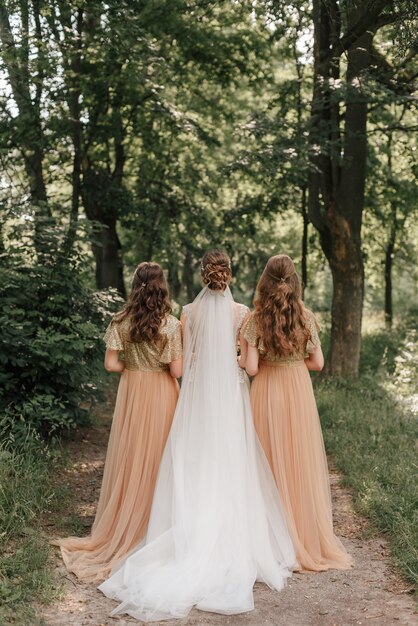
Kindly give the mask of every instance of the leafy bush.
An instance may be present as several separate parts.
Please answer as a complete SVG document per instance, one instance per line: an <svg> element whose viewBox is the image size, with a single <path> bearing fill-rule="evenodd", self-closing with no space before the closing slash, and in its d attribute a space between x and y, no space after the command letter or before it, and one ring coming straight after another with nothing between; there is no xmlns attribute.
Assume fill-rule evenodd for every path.
<svg viewBox="0 0 418 626"><path fill-rule="evenodd" d="M7 227L6 249L0 256L0 298L2 303L0 321L0 438L13 443L28 443L28 433L51 437L64 430L73 428L85 422L88 414L87 406L98 398L98 382L102 374L103 345L101 339L106 318L118 299L114 292L93 293L85 276L86 254L80 247L65 254L64 232L52 224L44 224L41 234L37 234L36 251L31 231L32 225L22 220L16 220Z"/></svg>

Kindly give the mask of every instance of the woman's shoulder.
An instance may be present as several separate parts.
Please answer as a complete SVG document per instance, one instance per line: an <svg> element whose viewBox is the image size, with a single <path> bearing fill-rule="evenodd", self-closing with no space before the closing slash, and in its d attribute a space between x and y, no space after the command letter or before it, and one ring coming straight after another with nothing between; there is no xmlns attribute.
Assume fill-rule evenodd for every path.
<svg viewBox="0 0 418 626"><path fill-rule="evenodd" d="M308 325L313 324L319 329L319 325L316 317L312 310L309 308L304 304L303 305L303 311Z"/></svg>
<svg viewBox="0 0 418 626"><path fill-rule="evenodd" d="M247 313L251 312L250 311L249 307L246 305L238 302L234 302L234 305L237 310L241 312L244 311Z"/></svg>
<svg viewBox="0 0 418 626"><path fill-rule="evenodd" d="M237 323L238 329L240 330L244 323L246 323L250 315L250 310L246 305L239 303L235 302L234 304Z"/></svg>
<svg viewBox="0 0 418 626"><path fill-rule="evenodd" d="M304 313L308 315L314 315L312 310L303 302L302 301L302 305Z"/></svg>
<svg viewBox="0 0 418 626"><path fill-rule="evenodd" d="M118 324L126 320L127 316L125 310L126 309L121 309L113 314L110 323L114 324Z"/></svg>
<svg viewBox="0 0 418 626"><path fill-rule="evenodd" d="M260 339L260 334L257 322L254 311L250 311L243 326L242 334L243 336L251 346L258 346Z"/></svg>
<svg viewBox="0 0 418 626"><path fill-rule="evenodd" d="M256 317L255 315L255 311L247 307L246 307L248 314L247 312L246 321L246 326L250 325L254 327L258 326L257 325Z"/></svg>
<svg viewBox="0 0 418 626"><path fill-rule="evenodd" d="M193 302L191 302L184 305L183 304L182 310L182 314L183 314L187 315L190 311L193 305Z"/></svg>
<svg viewBox="0 0 418 626"><path fill-rule="evenodd" d="M161 334L166 335L170 335L176 331L181 325L180 321L173 315L169 314L170 315L167 315L165 323L162 326L161 330Z"/></svg>
<svg viewBox="0 0 418 626"><path fill-rule="evenodd" d="M121 311L113 316L109 323L107 327L103 338L106 344L106 347L110 349L119 350L123 350L123 343L129 335L129 323L126 322L126 318L119 319L118 316L123 312Z"/></svg>
<svg viewBox="0 0 418 626"><path fill-rule="evenodd" d="M130 331L131 321L129 315L124 315L124 311L122 310L113 315L113 316L109 325L118 329L118 331Z"/></svg>
<svg viewBox="0 0 418 626"><path fill-rule="evenodd" d="M313 312L308 308L304 305L305 320L306 318L305 333L307 330L308 338L305 348L308 353L312 352L316 348L321 345L321 341L319 335L320 328L317 320Z"/></svg>

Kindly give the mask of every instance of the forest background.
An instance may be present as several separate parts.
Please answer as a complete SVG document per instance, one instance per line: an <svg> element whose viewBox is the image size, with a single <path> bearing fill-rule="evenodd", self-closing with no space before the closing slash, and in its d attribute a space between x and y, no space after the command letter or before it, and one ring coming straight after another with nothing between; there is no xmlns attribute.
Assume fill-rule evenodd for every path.
<svg viewBox="0 0 418 626"><path fill-rule="evenodd" d="M57 461L57 443L63 434L89 422L92 405L99 400L108 381L102 373L102 335L110 314L123 304L134 268L142 260L157 260L166 269L176 313L198 293L200 257L207 248L221 247L231 254L234 298L251 306L258 278L269 256L283 251L293 257L302 278L306 304L319 314L327 356L325 374L316 386L327 447L355 491L358 507L393 537L394 556L408 578L416 581L416 488L412 468L418 399L414 387L418 366L416 353L417 215L417 5L414 1L324 0L285 2L278 0L131 0L0 0L0 203L0 274L1 320L0 423L1 439L0 540L7 549L0 565L0 587L11 604L13 581L26 560L15 556L28 528L35 527L55 496L46 494L44 478L30 496L28 476L46 476ZM37 597L49 554L45 549L33 583L18 597ZM34 540L41 553L44 548L41 530Z"/></svg>

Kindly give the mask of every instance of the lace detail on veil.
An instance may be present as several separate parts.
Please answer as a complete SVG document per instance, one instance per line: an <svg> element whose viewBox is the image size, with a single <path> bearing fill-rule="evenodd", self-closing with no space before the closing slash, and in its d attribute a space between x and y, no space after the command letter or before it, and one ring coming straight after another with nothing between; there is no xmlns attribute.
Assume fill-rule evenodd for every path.
<svg viewBox="0 0 418 626"><path fill-rule="evenodd" d="M191 353L190 358L189 370L188 381L189 383L193 382L196 364L196 355ZM182 315L184 314L186 317L186 325L190 325L190 314L191 308L193 303L189 303L184 305L182 309Z"/></svg>
<svg viewBox="0 0 418 626"><path fill-rule="evenodd" d="M238 346L240 333L246 318L250 313L249 308L245 305L239 304L239 309L237 318L236 323L236 341ZM249 379L246 371L237 364L239 382L242 384L246 384L249 388Z"/></svg>
<svg viewBox="0 0 418 626"><path fill-rule="evenodd" d="M241 331L244 321L246 317L250 312L249 308L245 305L240 304L239 307L239 311L237 323L237 328L236 332L237 336L237 340L238 340L240 331Z"/></svg>

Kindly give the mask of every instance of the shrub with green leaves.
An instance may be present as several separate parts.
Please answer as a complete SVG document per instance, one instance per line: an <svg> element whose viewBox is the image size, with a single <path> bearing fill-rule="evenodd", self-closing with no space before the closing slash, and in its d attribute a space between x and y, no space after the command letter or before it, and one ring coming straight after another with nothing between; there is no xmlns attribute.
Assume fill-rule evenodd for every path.
<svg viewBox="0 0 418 626"><path fill-rule="evenodd" d="M94 293L89 286L86 269L87 248L78 247L69 253L65 251L65 233L53 224L44 224L41 233L37 234L35 248L32 224L19 218L7 224L5 249L0 256L0 298L2 306L0 312L0 439L16 444L27 443L30 433L50 437L86 422L89 406L99 395L99 382L103 368L103 345L101 339L108 312L121 304L115 292Z"/></svg>

